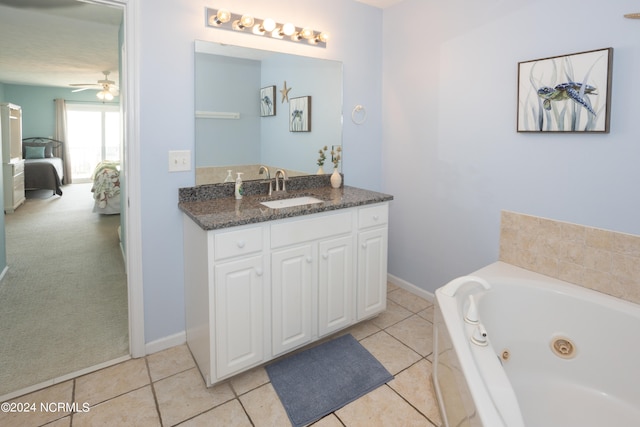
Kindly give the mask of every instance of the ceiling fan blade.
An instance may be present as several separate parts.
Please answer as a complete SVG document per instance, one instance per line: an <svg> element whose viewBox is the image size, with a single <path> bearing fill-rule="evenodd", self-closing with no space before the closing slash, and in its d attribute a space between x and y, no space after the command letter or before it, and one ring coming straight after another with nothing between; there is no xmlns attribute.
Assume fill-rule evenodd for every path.
<svg viewBox="0 0 640 427"><path fill-rule="evenodd" d="M92 89L91 87L82 87L84 88L81 88L77 89L71 91L73 92L79 92L87 90Z"/></svg>

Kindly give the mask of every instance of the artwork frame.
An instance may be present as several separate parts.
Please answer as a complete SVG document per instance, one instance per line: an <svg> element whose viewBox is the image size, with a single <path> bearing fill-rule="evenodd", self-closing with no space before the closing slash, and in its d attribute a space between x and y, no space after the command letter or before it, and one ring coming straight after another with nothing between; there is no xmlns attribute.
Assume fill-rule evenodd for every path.
<svg viewBox="0 0 640 427"><path fill-rule="evenodd" d="M301 97L291 98L289 101L289 132L311 132L311 96L303 96Z"/></svg>
<svg viewBox="0 0 640 427"><path fill-rule="evenodd" d="M610 133L610 115L613 47L520 62L518 64L517 132L592 133Z"/></svg>
<svg viewBox="0 0 640 427"><path fill-rule="evenodd" d="M276 116L276 104L275 100L276 92L276 85L271 85L260 89L260 116L263 117Z"/></svg>

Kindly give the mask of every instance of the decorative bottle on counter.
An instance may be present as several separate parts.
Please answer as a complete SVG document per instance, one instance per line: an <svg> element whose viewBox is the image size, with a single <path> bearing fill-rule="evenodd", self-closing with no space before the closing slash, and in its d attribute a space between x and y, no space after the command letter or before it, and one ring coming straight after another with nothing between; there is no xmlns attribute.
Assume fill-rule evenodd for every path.
<svg viewBox="0 0 640 427"><path fill-rule="evenodd" d="M232 177L232 170L227 170L227 175L224 181L225 183L228 182L232 182L234 181Z"/></svg>
<svg viewBox="0 0 640 427"><path fill-rule="evenodd" d="M332 188L340 188L340 187L342 183L342 177L337 168L334 168L334 170L330 178L330 180Z"/></svg>
<svg viewBox="0 0 640 427"><path fill-rule="evenodd" d="M235 198L238 200L242 199L243 195L243 182L241 176L244 173L240 172L237 172L237 177L235 183Z"/></svg>

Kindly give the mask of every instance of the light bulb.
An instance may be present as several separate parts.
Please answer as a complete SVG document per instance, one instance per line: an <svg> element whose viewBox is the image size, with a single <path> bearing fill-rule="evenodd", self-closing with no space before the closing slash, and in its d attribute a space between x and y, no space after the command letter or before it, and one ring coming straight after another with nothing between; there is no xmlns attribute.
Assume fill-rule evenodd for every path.
<svg viewBox="0 0 640 427"><path fill-rule="evenodd" d="M231 14L228 10L224 9L219 9L216 15L217 19L220 23L224 23L228 22L231 18Z"/></svg>
<svg viewBox="0 0 640 427"><path fill-rule="evenodd" d="M250 15L243 15L241 18L241 22L244 27L250 27L254 25L254 18Z"/></svg>
<svg viewBox="0 0 640 427"><path fill-rule="evenodd" d="M103 90L99 92L95 95L101 100L105 100L110 101L114 99L113 95L108 91L107 90Z"/></svg>
<svg viewBox="0 0 640 427"><path fill-rule="evenodd" d="M276 24L274 20L270 18L268 18L264 20L262 26L265 31L270 32L271 32L276 28Z"/></svg>
<svg viewBox="0 0 640 427"><path fill-rule="evenodd" d="M296 30L295 26L291 23L285 23L282 28L284 35L290 36L294 34Z"/></svg>
<svg viewBox="0 0 640 427"><path fill-rule="evenodd" d="M209 25L214 26L218 26L229 21L231 18L231 14L228 10L224 9L219 9L217 13L216 14L209 17Z"/></svg>
<svg viewBox="0 0 640 427"><path fill-rule="evenodd" d="M326 43L327 42L329 38L329 34L327 33L321 32L316 38L317 41L320 42Z"/></svg>
<svg viewBox="0 0 640 427"><path fill-rule="evenodd" d="M300 34L303 37L301 38L309 39L313 37L314 33L312 29L308 28L303 28Z"/></svg>

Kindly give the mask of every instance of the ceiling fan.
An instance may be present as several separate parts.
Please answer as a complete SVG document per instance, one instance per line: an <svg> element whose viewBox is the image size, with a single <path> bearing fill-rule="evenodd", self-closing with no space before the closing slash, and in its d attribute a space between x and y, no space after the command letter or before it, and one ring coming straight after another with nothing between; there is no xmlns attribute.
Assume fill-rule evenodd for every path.
<svg viewBox="0 0 640 427"><path fill-rule="evenodd" d="M97 83L77 84L70 84L70 86L79 87L78 89L72 90L72 92L78 92L91 89L98 90L97 97L102 100L106 100L109 101L119 94L119 90L118 87L113 80L109 80L110 71L103 71L104 79L98 80Z"/></svg>

